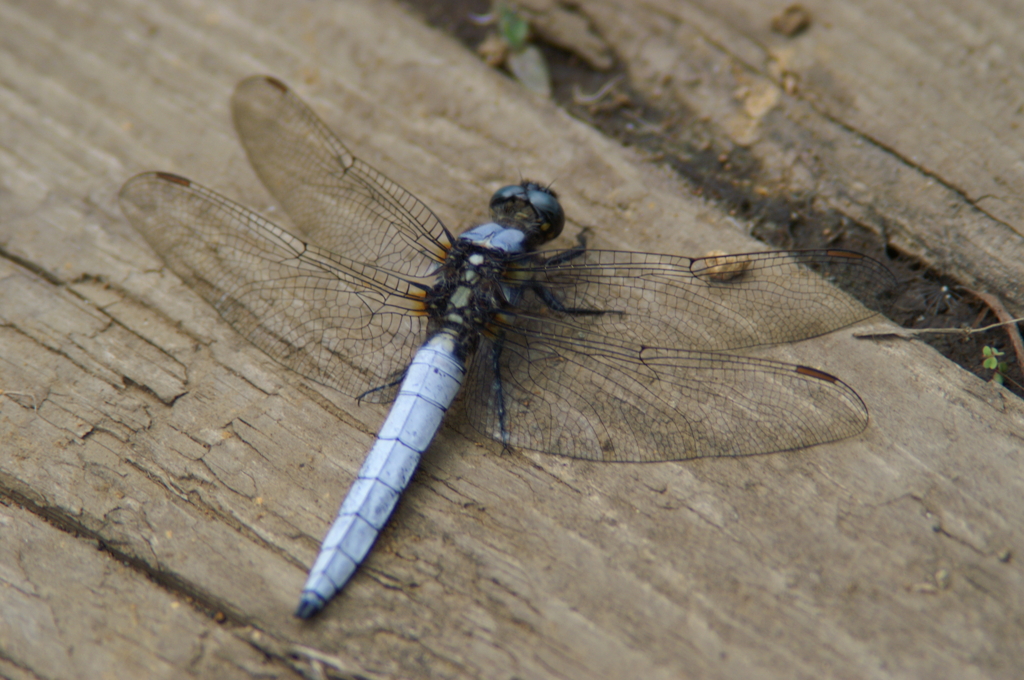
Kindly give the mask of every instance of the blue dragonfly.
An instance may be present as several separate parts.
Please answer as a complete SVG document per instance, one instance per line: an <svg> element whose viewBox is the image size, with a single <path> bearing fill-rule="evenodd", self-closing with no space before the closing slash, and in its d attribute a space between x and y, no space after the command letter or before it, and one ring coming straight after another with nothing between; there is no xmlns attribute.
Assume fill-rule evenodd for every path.
<svg viewBox="0 0 1024 680"><path fill-rule="evenodd" d="M871 258L846 250L779 251L690 258L672 255L587 249L584 234L573 247L551 250L541 248L561 233L566 218L554 190L528 180L499 189L490 200L491 219L455 237L425 204L350 153L313 111L279 80L260 75L240 82L231 101L235 127L257 174L297 226L295 235L248 209L183 177L163 172L143 173L126 182L119 196L124 213L164 262L243 336L282 365L318 383L366 401L394 403L323 542L300 598L297 617L312 618L349 581L379 535L444 419L474 430L503 446L597 461L647 462L779 452L840 440L861 433L869 422L865 404L848 385L822 370L744 355L737 350L811 338L859 322L875 313L856 300L879 301L895 282L886 268Z"/></svg>

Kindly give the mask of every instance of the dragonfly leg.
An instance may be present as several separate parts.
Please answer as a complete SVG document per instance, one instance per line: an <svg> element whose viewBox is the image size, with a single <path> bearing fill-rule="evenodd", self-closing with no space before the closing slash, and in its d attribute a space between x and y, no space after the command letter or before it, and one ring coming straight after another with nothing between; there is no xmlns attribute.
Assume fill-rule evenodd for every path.
<svg viewBox="0 0 1024 680"><path fill-rule="evenodd" d="M554 311L566 314L573 315L593 316L607 314L622 314L619 311L570 307L565 306L549 289L539 284L534 283L529 287L540 299L546 306Z"/></svg>
<svg viewBox="0 0 1024 680"><path fill-rule="evenodd" d="M400 385L406 376L407 370L401 373L396 379L388 383L370 389L356 396L357 403L361 403L361 401L369 395L378 392L390 389Z"/></svg>
<svg viewBox="0 0 1024 680"><path fill-rule="evenodd" d="M549 289L538 283L534 283L529 286L546 306L554 311L571 315L600 315L608 313L619 313L612 310L591 309L565 306ZM560 265L571 261L583 256L586 252L587 236L590 231L590 227L586 227L577 235L578 245L559 254L545 261L545 265Z"/></svg>
<svg viewBox="0 0 1024 680"><path fill-rule="evenodd" d="M498 417L503 453L510 450L508 423L501 369L501 355L504 344L504 336L502 335L495 340L493 344L490 357L493 379L491 388L495 396L495 410Z"/></svg>
<svg viewBox="0 0 1024 680"><path fill-rule="evenodd" d="M578 245L572 248L558 254L545 261L545 264L553 265L557 265L574 260L585 254L588 235L590 227L585 227L577 236Z"/></svg>

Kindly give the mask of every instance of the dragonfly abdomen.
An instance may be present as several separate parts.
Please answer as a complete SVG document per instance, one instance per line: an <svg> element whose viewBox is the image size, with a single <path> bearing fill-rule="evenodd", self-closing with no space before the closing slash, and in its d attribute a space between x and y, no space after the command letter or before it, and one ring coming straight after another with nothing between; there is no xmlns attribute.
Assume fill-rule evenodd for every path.
<svg viewBox="0 0 1024 680"><path fill-rule="evenodd" d="M382 426L323 543L302 593L295 615L306 620L319 612L332 597L343 588L367 554L386 523L413 474L421 456L433 439L447 410L460 389L465 373L465 365L458 357L455 338L449 332L439 332L420 348L411 363L387 418Z"/></svg>

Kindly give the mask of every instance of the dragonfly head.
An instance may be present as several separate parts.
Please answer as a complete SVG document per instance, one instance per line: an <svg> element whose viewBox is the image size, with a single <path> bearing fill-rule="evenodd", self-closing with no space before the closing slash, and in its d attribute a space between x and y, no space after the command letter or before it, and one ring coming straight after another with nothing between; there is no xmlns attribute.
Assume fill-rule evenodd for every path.
<svg viewBox="0 0 1024 680"><path fill-rule="evenodd" d="M526 248L532 249L559 236L564 226L564 212L553 190L530 181L524 181L517 185L512 185L501 188L491 197L490 206L492 217L495 221L509 223L524 232Z"/></svg>

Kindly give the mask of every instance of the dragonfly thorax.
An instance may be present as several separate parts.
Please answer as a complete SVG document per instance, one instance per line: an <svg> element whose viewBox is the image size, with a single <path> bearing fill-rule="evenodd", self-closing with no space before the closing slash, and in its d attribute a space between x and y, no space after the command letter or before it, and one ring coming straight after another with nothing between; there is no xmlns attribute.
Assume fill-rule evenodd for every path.
<svg viewBox="0 0 1024 680"><path fill-rule="evenodd" d="M463 359L475 350L480 336L492 321L493 316L508 306L507 293L503 280L510 258L521 251L522 231L509 229L490 223L464 233L451 248L437 275L436 283L427 295L427 309L435 333L442 332L452 336L455 341L458 355Z"/></svg>

